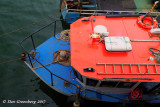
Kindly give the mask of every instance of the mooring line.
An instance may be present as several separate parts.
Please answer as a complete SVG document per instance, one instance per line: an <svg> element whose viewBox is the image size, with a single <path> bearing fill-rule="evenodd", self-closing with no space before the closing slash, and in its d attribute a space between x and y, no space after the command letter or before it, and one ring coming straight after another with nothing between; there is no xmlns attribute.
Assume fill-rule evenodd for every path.
<svg viewBox="0 0 160 107"><path fill-rule="evenodd" d="M47 20L57 16L59 13L55 13L57 14L54 14L50 16L44 18L32 23L17 29L11 31L7 33L1 34L0 37L6 36L10 34L14 33L27 28L40 23ZM62 13L64 11L68 11L66 10L71 9L69 8L64 10L60 13ZM74 4L72 7L75 6Z"/></svg>
<svg viewBox="0 0 160 107"><path fill-rule="evenodd" d="M17 29L13 30L10 32L2 34L0 36L1 37L14 33L27 28L40 23L46 20L51 19L54 15L55 17L55 14L44 18L32 23Z"/></svg>
<svg viewBox="0 0 160 107"><path fill-rule="evenodd" d="M0 66L2 64L9 63L14 61L21 60L21 56L20 58L18 58L6 61L0 63Z"/></svg>
<svg viewBox="0 0 160 107"><path fill-rule="evenodd" d="M10 34L14 33L27 28L40 23L44 21L52 18L57 16L57 15L61 13L55 13L57 14L54 14L50 16L44 18L32 23L17 29L11 31L7 33L1 34L0 37L6 36ZM63 11L66 11L74 6L76 6L76 4L73 4L75 5L71 5L73 6L69 8L62 11L61 14Z"/></svg>

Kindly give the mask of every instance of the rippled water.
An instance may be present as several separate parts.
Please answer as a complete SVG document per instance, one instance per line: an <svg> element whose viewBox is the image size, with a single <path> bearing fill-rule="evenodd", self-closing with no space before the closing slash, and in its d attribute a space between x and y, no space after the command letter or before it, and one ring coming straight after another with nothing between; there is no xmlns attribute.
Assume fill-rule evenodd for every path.
<svg viewBox="0 0 160 107"><path fill-rule="evenodd" d="M14 33L0 37L0 62L20 57L21 53L23 52L20 46L19 47L19 42L24 38L41 27L42 26L56 19L60 19L59 6L59 0L0 0L0 35L32 23L48 16L55 15L53 18L46 21L40 23L36 25ZM53 92L50 92L49 88L45 86L43 82L41 82L33 72L21 61L16 61L9 63L0 65L0 107L33 107L39 107L43 106L52 107L57 107L57 105L51 96L57 95ZM39 103L41 104L18 104L17 100L26 101L36 101L41 100L45 102L45 104ZM5 100L9 102L4 104L3 103L4 99ZM58 26L61 27L61 25ZM51 93L46 93L49 92Z"/></svg>

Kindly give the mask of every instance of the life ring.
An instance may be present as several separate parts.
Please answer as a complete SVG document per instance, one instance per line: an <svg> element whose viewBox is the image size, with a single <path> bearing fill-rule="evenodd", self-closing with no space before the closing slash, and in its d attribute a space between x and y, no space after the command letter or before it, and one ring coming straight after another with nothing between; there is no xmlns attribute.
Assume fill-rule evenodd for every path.
<svg viewBox="0 0 160 107"><path fill-rule="evenodd" d="M157 23L156 19L149 15L144 15L146 16L142 15L144 16L139 16L137 21L138 25L139 25L144 28L147 29L151 29L158 28L158 21Z"/></svg>
<svg viewBox="0 0 160 107"><path fill-rule="evenodd" d="M70 9L74 7L74 1L67 1L67 8Z"/></svg>
<svg viewBox="0 0 160 107"><path fill-rule="evenodd" d="M129 100L132 101L139 99L141 99L143 92L140 88L137 88L135 89L131 92L129 96Z"/></svg>

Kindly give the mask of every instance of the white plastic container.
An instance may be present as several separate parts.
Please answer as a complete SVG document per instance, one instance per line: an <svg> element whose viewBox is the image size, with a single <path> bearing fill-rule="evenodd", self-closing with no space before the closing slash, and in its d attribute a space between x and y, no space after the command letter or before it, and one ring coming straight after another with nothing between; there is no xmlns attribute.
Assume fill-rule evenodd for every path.
<svg viewBox="0 0 160 107"><path fill-rule="evenodd" d="M108 36L109 34L109 32L107 32L107 28L105 26L101 25L98 25L94 27L94 33L100 33L101 36Z"/></svg>
<svg viewBox="0 0 160 107"><path fill-rule="evenodd" d="M131 43L129 38L127 37L105 37L104 39L105 43L105 47L107 51L118 51L122 52L127 51L131 51L132 49Z"/></svg>
<svg viewBox="0 0 160 107"><path fill-rule="evenodd" d="M160 35L160 28L154 28L156 29L151 29L150 32L151 34L155 34Z"/></svg>

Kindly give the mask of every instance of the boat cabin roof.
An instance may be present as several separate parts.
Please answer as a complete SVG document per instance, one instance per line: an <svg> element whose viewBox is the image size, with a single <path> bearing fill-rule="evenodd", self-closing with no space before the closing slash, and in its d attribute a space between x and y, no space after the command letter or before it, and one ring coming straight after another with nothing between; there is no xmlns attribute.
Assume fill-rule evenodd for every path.
<svg viewBox="0 0 160 107"><path fill-rule="evenodd" d="M149 48L153 48L160 49L160 46L159 37L155 36L151 37L150 32L149 34L150 29L141 28L143 27L139 26L137 21L138 17L116 17L96 16L93 16L89 17L85 17L78 20L72 24L71 25L70 37L71 53L71 66L77 70L81 75L92 78L103 80L121 80L128 81L151 82L160 82L160 66L153 55L149 52ZM108 37L126 37L130 38L132 47L132 51L122 52L114 52L108 51L106 50L104 42L100 42L96 40L95 40L89 36L90 33L94 33L94 28L98 25L102 25L106 27L109 33ZM83 21L87 19L89 21Z"/></svg>

